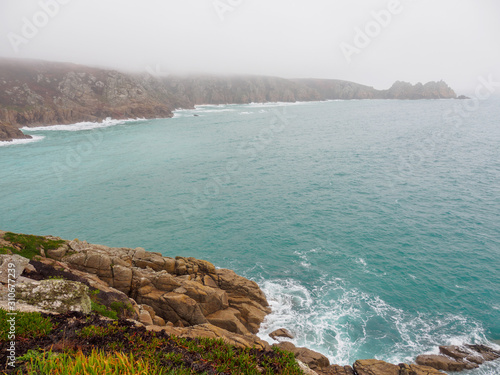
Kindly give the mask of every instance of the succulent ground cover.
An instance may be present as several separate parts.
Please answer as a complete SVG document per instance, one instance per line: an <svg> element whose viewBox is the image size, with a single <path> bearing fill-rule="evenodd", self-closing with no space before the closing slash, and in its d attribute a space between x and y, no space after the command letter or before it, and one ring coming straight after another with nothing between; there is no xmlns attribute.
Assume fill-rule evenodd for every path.
<svg viewBox="0 0 500 375"><path fill-rule="evenodd" d="M87 315L73 312L58 315L35 313L18 313L16 320L16 369L6 368L7 356L5 350L0 353L1 370L3 374L97 374L101 375L114 374L182 375L189 374L303 374L291 354L276 348L272 350L244 349L229 345L220 339L196 338L181 338L169 335L162 331L158 332L149 331L142 327L136 327L132 322L125 320L107 320L94 313ZM0 343L5 348L7 327L4 310L0 310Z"/></svg>

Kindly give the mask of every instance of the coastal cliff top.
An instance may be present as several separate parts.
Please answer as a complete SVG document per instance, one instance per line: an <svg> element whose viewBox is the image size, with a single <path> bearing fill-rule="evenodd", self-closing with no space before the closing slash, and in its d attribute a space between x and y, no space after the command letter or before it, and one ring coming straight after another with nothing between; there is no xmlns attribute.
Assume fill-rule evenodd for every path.
<svg viewBox="0 0 500 375"><path fill-rule="evenodd" d="M57 237L28 235L0 231L0 342L10 340L12 355L6 350L0 356L6 373L17 373L32 368L51 368L52 373L60 373L79 363L82 368L93 368L110 364L116 369L131 368L153 374L272 374L347 375L362 374L381 375L390 374L443 375L442 370L458 371L477 367L484 362L500 358L500 352L481 345L441 346L439 355L421 355L416 360L417 364L392 364L373 359L356 361L352 366L331 365L327 357L307 348L297 347L289 341L295 335L284 328L270 333L270 341L278 342L272 346L255 335L266 315L271 311L265 295L256 283L226 269L218 269L210 262L189 257L168 257L139 248L114 248L76 240L68 241ZM8 311L16 311L16 328L8 338Z"/></svg>
<svg viewBox="0 0 500 375"><path fill-rule="evenodd" d="M194 75L190 76L154 76L147 72L129 73L68 63L62 63L32 60L21 60L0 58L0 142L26 137L15 129L25 126L38 126L75 123L85 121L97 122L110 117L116 119L139 118L163 118L172 116L172 111L177 108L191 108L200 104L242 104L254 102L286 102L340 99L430 99L457 98L455 93L444 81L413 85L403 82L397 82L388 90L377 90L371 87L347 81L327 79L287 79L276 77L243 75L237 76Z"/></svg>

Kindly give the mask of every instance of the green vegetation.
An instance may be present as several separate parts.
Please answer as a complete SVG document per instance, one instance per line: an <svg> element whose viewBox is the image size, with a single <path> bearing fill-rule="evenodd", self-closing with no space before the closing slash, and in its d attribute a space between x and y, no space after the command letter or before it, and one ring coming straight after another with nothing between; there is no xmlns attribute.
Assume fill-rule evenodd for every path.
<svg viewBox="0 0 500 375"><path fill-rule="evenodd" d="M26 366L27 369L26 374L31 375L50 374L57 375L78 375L82 374L111 375L133 375L137 374L166 375L174 375L178 372L169 371L144 361L144 360L135 358L132 354L127 355L122 353L117 352L109 354L95 349L87 356L80 352L73 355L66 353L59 355L55 355L51 352L42 352L38 355L30 358Z"/></svg>
<svg viewBox="0 0 500 375"><path fill-rule="evenodd" d="M117 301L112 302L109 307L106 306L100 303L99 303L97 295L101 292L97 289L89 291L89 295L91 300L91 309L98 314L115 320L123 316L126 311L133 311L133 308L131 304Z"/></svg>
<svg viewBox="0 0 500 375"><path fill-rule="evenodd" d="M92 325L87 326L81 329L77 334L80 337L89 339L93 337L104 337L109 335L113 335L119 332L124 332L126 329L126 327L120 327L117 325L117 321L115 321L109 325L105 327Z"/></svg>
<svg viewBox="0 0 500 375"><path fill-rule="evenodd" d="M114 320L118 319L118 315L117 312L111 309L106 306L99 303L93 300L91 295L91 309L100 315L110 318Z"/></svg>
<svg viewBox="0 0 500 375"><path fill-rule="evenodd" d="M7 232L4 236L5 240L10 242L17 248L11 247L7 248L14 254L18 254L31 260L34 256L40 255L40 250L43 249L46 251L58 248L66 242L63 240L51 240L44 237L31 235L17 234L11 232Z"/></svg>
<svg viewBox="0 0 500 375"><path fill-rule="evenodd" d="M105 321L95 314L85 316L77 313L50 315L34 313L18 313L15 326L24 327L23 346L18 348L18 357L14 374L43 375L83 374L110 375L115 374L184 375L218 373L248 375L267 374L298 375L302 373L294 358L293 354L276 349L266 351L253 348L238 348L226 343L221 339L199 338L181 338L161 332L148 331L143 327L136 327L126 320ZM1 321L5 330L5 311L2 311ZM0 344L6 341L2 334Z"/></svg>
<svg viewBox="0 0 500 375"><path fill-rule="evenodd" d="M12 254L15 250L14 248L10 247L0 247L0 254Z"/></svg>
<svg viewBox="0 0 500 375"><path fill-rule="evenodd" d="M45 336L51 332L53 328L53 326L50 319L42 317L40 313L36 312L26 313L22 312L18 312L15 316L15 331L16 339L33 339ZM13 317L8 315L6 310L0 309L0 340L9 342L8 337L10 326L8 319Z"/></svg>
<svg viewBox="0 0 500 375"><path fill-rule="evenodd" d="M127 303L116 301L115 301L110 304L111 309L116 312L119 317L123 315L125 312L126 311L133 311L133 308L131 303Z"/></svg>

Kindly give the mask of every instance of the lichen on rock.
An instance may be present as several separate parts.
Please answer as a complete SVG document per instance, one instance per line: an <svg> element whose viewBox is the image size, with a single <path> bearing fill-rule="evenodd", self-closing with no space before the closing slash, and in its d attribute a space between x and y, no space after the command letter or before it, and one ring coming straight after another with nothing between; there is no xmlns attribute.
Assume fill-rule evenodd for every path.
<svg viewBox="0 0 500 375"><path fill-rule="evenodd" d="M84 313L90 313L91 309L91 301L88 294L89 288L85 285L79 282L64 280L50 279L48 280L36 281L18 284L16 288L16 299L21 302L36 306L42 309L59 313L64 313L70 311L76 311Z"/></svg>

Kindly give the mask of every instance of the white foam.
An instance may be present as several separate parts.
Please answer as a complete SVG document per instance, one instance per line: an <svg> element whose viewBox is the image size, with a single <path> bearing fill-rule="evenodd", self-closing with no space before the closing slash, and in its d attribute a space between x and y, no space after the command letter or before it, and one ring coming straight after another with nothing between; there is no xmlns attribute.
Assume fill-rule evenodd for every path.
<svg viewBox="0 0 500 375"><path fill-rule="evenodd" d="M303 105L307 105L316 102L304 102L299 101L295 102L276 102L256 103L254 102L247 104L242 105L254 108L262 108L277 107L290 106Z"/></svg>
<svg viewBox="0 0 500 375"><path fill-rule="evenodd" d="M362 258L358 258L356 261L356 263L360 264L365 267L367 266L367 265L366 261Z"/></svg>
<svg viewBox="0 0 500 375"><path fill-rule="evenodd" d="M45 138L44 136L32 136L32 138L30 139L17 139L10 141L0 141L0 147L5 146L11 146L15 145L26 144L36 142L41 140Z"/></svg>
<svg viewBox="0 0 500 375"><path fill-rule="evenodd" d="M434 315L407 311L392 306L377 296L370 295L355 288L348 288L341 278L329 278L320 274L315 287L306 287L295 280L264 280L259 283L271 306L272 313L266 317L258 334L260 338L272 342L274 341L267 335L274 330L283 327L289 329L296 337L290 341L299 346L306 346L327 356L331 362L342 365L351 364L357 359L358 352L366 349L366 345L376 345L377 340L388 338L387 343L379 343L382 349L376 356L380 359L393 363L412 363L419 354L436 351L439 345L460 345L464 343L482 343L492 347L496 345L486 340L484 330L481 324L459 315L449 314ZM383 332L376 333L378 329L374 325L381 324L385 327ZM300 257L306 254L295 252Z"/></svg>
<svg viewBox="0 0 500 375"><path fill-rule="evenodd" d="M192 110L193 112L198 113L211 113L228 112L233 112L236 110L234 109L227 108L219 109L209 109L197 108L194 110Z"/></svg>
<svg viewBox="0 0 500 375"><path fill-rule="evenodd" d="M99 128L104 128L112 126L124 124L129 122L144 121L144 118L118 120L110 118L108 118L100 122L81 122L73 124L65 125L55 125L35 127L24 127L21 129L27 132L38 131L78 131L89 130Z"/></svg>

